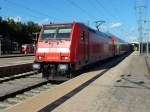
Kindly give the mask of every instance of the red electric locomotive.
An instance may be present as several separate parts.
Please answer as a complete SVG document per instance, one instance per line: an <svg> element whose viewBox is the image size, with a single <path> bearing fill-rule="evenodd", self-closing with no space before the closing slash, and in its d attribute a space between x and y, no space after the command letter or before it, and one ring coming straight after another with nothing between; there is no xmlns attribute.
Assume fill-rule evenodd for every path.
<svg viewBox="0 0 150 112"><path fill-rule="evenodd" d="M43 25L43 26L36 45L36 49L35 62L32 67L41 71L43 75L43 77L55 76L60 75L64 75L68 76L74 71L78 70L87 65L104 59L112 57L117 54L116 52L120 53L119 52L119 51L114 50L119 47L114 45L117 43L117 38L114 36L103 33L99 31L94 30L85 25L81 23L73 22L74 23L54 24Z"/></svg>

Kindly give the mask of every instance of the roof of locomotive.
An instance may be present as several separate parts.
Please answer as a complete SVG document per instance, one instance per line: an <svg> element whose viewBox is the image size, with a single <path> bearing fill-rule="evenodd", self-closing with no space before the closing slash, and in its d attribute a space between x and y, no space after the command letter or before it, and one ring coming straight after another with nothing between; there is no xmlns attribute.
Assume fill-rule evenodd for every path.
<svg viewBox="0 0 150 112"><path fill-rule="evenodd" d="M51 22L47 24L43 24L43 26L47 26L56 25L65 25L78 23L80 22L72 22L60 23L51 23Z"/></svg>
<svg viewBox="0 0 150 112"><path fill-rule="evenodd" d="M114 38L116 38L118 43L127 43L127 42L121 39L114 35L110 33L105 33L94 29L90 27L83 23L77 22L68 22L64 23L52 23L42 25L45 26L58 25L63 25L76 24L80 24L85 26L88 27L89 30L99 35L102 35L102 37L111 39L113 35L114 36L116 37Z"/></svg>
<svg viewBox="0 0 150 112"><path fill-rule="evenodd" d="M112 34L111 33L107 33L105 34L112 36L110 37L114 36L116 38L117 42L122 44L126 44L129 43L125 41Z"/></svg>

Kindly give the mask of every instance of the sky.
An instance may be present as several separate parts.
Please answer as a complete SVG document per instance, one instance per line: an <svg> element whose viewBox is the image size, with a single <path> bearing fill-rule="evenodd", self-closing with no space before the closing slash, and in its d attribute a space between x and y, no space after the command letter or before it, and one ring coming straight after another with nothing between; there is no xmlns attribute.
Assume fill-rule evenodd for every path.
<svg viewBox="0 0 150 112"><path fill-rule="evenodd" d="M71 22L75 21L76 22L81 22L86 24L93 28L95 28L95 21L105 21L101 27L100 28L101 31L108 32L112 33L120 38L129 42L133 41L137 41L138 32L137 31L137 12L135 9L135 4L136 4L138 0L0 0L0 16L4 18L4 19L9 17L14 19L16 21L26 22L31 21L35 22L39 24L45 24L51 22L58 23ZM143 2L146 7L144 11L144 17L146 18L150 18L150 10L149 6L150 4L149 0L140 0Z"/></svg>

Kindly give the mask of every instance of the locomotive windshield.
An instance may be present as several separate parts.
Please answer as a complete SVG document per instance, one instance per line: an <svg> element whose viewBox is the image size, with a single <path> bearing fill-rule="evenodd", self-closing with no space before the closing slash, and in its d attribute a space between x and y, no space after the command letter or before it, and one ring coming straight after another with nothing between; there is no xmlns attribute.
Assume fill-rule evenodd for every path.
<svg viewBox="0 0 150 112"><path fill-rule="evenodd" d="M41 39L48 40L58 40L69 39L70 38L71 30L71 25L59 25L55 26L45 26L43 27L43 31L41 35Z"/></svg>

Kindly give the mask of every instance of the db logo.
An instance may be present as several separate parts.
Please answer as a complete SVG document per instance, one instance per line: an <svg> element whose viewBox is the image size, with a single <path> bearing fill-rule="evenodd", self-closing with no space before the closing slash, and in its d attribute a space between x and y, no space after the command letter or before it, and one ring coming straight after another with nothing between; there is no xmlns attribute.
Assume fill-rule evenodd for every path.
<svg viewBox="0 0 150 112"><path fill-rule="evenodd" d="M48 60L56 60L60 58L57 57L47 57Z"/></svg>

